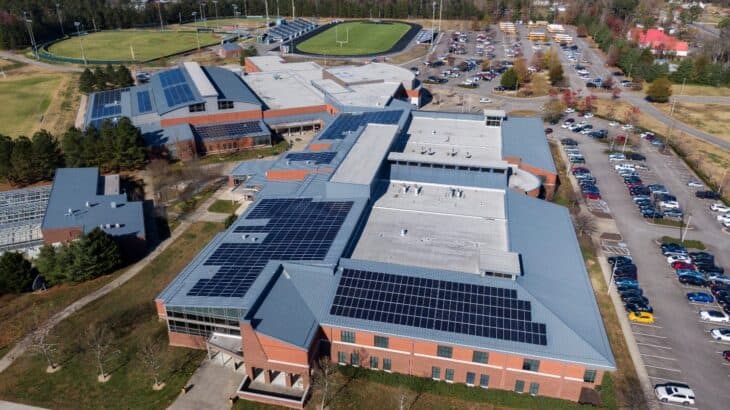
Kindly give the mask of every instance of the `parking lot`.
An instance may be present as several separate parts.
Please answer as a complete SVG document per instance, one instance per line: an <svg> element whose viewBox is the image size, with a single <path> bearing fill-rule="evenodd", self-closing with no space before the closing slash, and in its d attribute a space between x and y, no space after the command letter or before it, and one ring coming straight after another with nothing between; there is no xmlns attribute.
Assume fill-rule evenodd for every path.
<svg viewBox="0 0 730 410"><path fill-rule="evenodd" d="M638 269L638 279L654 310L655 320L653 324L632 323L631 328L647 373L653 385L672 381L690 384L696 395L696 409L726 409L730 400L730 390L726 389L730 381L730 364L723 359L722 352L730 349L730 344L713 340L709 334L710 330L728 325L701 321L698 312L704 309L723 310L715 304L709 305L689 302L685 294L702 289L679 283L675 272L667 263L655 241L664 236L680 237L679 228L650 224L638 211L620 177L614 169L614 163L609 163L606 152L608 146L592 138L565 130L557 126L553 135L556 140L568 136L578 141L580 150L586 161L585 165L596 179L602 198L614 219L622 238L618 241L601 240L603 253L630 253ZM687 186L688 181L696 178L677 157L663 154L643 140L639 149L647 158L648 171L639 171L644 184L661 183L673 194L686 214L692 215L691 228L687 233L687 239L701 240L715 256L717 265L730 268L730 237L721 230L714 214L708 208L711 201L694 198L695 189ZM589 121L597 128L612 129L602 120L594 118ZM618 131L610 131L610 136ZM625 248L616 244L626 244Z"/></svg>

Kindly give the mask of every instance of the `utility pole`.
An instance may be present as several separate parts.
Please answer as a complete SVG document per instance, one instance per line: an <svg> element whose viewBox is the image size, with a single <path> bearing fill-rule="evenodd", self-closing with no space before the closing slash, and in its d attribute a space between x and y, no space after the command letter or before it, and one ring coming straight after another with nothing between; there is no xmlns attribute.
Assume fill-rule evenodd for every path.
<svg viewBox="0 0 730 410"><path fill-rule="evenodd" d="M157 2L158 8L158 14L160 22L160 26L161 32L164 31L164 27L161 12L161 2L159 1Z"/></svg>
<svg viewBox="0 0 730 410"><path fill-rule="evenodd" d="M62 37L65 37L65 34L63 26L61 14L60 9L60 3L56 3L56 9L59 22L60 30L61 28Z"/></svg>
<svg viewBox="0 0 730 410"><path fill-rule="evenodd" d="M33 53L35 55L36 59L39 59L37 48L33 33L32 26L32 19L29 18L27 12L23 12L23 14L28 32L30 39L32 47Z"/></svg>
<svg viewBox="0 0 730 410"><path fill-rule="evenodd" d="M438 31L437 31L440 35L441 31L442 11L443 7L443 0L440 0L439 5L439 16L438 27Z"/></svg>
<svg viewBox="0 0 730 410"><path fill-rule="evenodd" d="M83 60L85 65L87 65L87 62L83 45L83 39L81 35L80 34L80 30L81 22L77 21L74 21L74 24L77 30L77 36L79 39L81 51L82 60Z"/></svg>
<svg viewBox="0 0 730 410"><path fill-rule="evenodd" d="M217 8L218 0L213 0L215 12L216 18L216 27L219 31L220 27L219 26L218 19L219 19L218 12Z"/></svg>
<svg viewBox="0 0 730 410"><path fill-rule="evenodd" d="M207 19L206 21L205 15L204 6L203 8L204 3L202 0L199 4L201 19L204 23L205 28L207 28Z"/></svg>
<svg viewBox="0 0 730 410"><path fill-rule="evenodd" d="M432 30L431 49L433 50L435 47L435 15L436 1L433 1L432 6Z"/></svg>

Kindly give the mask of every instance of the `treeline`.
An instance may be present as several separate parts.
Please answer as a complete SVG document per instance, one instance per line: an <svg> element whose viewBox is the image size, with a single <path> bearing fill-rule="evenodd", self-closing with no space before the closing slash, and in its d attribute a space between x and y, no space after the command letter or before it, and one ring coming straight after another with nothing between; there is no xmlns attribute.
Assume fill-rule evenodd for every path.
<svg viewBox="0 0 730 410"><path fill-rule="evenodd" d="M76 283L96 278L110 273L122 265L122 258L119 246L112 237L96 227L93 231L68 244L57 247L46 245L42 247L34 266L18 252L5 252L0 257L0 295L14 293L30 292L33 281L39 273L47 283L53 285L69 282Z"/></svg>
<svg viewBox="0 0 730 410"><path fill-rule="evenodd" d="M52 179L58 167L98 167L104 172L117 172L121 170L138 169L145 165L147 158L147 150L140 132L127 118L121 118L116 125L106 121L99 130L90 126L85 132L72 127L64 134L61 143L48 131L42 130L35 133L30 139L24 136L13 139L4 135L0 135L0 180L4 179L12 184L21 186Z"/></svg>
<svg viewBox="0 0 730 410"><path fill-rule="evenodd" d="M93 71L87 68L81 74L79 82L79 90L83 93L88 93L96 91L102 91L133 86L134 80L130 71L125 65L119 65L116 69L112 65L108 65L104 68L97 66Z"/></svg>
<svg viewBox="0 0 730 410"><path fill-rule="evenodd" d="M104 30L137 27L158 27L160 23L157 4L149 2L145 7L137 7L138 2L128 0L118 1L94 0L59 0L60 22L55 2L43 0L0 0L0 48L11 49L27 47L30 42L22 12L29 12L36 41L40 44L77 31L74 22L80 22L83 30ZM414 18L432 18L432 0L294 0L296 15L308 17L341 17L397 19ZM534 8L530 6L530 0L503 0L486 2L479 0L446 0L442 14L443 19L499 19L511 16L529 17ZM182 0L178 2L163 3L160 10L164 24L174 24L191 21L193 12L200 13L200 2L196 0ZM220 17L234 15L233 5L237 5L239 13L251 15L265 15L264 1L247 1L219 0L216 5ZM203 7L207 18L212 19L216 13L216 6L209 0ZM291 2L282 0L279 11L285 16L291 14ZM276 14L276 2L269 1L269 15L273 18Z"/></svg>

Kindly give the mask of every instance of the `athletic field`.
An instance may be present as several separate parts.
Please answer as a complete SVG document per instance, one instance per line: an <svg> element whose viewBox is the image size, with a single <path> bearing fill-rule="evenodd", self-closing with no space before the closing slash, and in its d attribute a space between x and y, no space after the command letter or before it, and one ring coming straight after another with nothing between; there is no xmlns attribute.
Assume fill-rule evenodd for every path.
<svg viewBox="0 0 730 410"><path fill-rule="evenodd" d="M5 80L0 76L0 99L6 103L0 106L0 134L8 135L14 138L20 135L30 136L43 117L59 87L63 74L40 74L36 75L20 76L15 77L9 76Z"/></svg>
<svg viewBox="0 0 730 410"><path fill-rule="evenodd" d="M79 37L75 37L55 43L49 47L49 52L54 55L81 59L81 43L82 41L86 59L91 60L132 60L132 47L134 51L134 61L144 61L187 50L197 48L196 35L194 31L167 31L163 32L153 31L121 30L123 31L106 31L94 33ZM200 46L212 45L218 41L218 37L211 33L199 33Z"/></svg>
<svg viewBox="0 0 730 410"><path fill-rule="evenodd" d="M297 45L297 50L302 52L326 55L365 55L385 52L394 46L410 29L409 25L402 23L383 23L379 24L367 22L345 22L332 27ZM341 46L337 41L343 42Z"/></svg>
<svg viewBox="0 0 730 410"><path fill-rule="evenodd" d="M214 28L218 26L229 25L234 25L234 24L247 27L260 25L265 23L266 19L259 17L254 17L250 18L222 18L218 20L208 19L207 22L202 21L198 21L194 22L184 23L183 26L190 27L203 27ZM269 20L274 22L275 18L273 17Z"/></svg>

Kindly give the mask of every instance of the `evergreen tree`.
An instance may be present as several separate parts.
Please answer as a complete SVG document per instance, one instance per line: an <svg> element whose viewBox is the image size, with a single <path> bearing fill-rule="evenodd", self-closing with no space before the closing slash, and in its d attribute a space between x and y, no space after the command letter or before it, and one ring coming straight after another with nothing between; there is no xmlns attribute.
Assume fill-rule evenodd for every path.
<svg viewBox="0 0 730 410"><path fill-rule="evenodd" d="M654 82L652 82L647 91L647 96L650 101L655 102L663 103L668 102L669 98L672 93L672 83L665 77L656 79Z"/></svg>
<svg viewBox="0 0 730 410"><path fill-rule="evenodd" d="M86 166L84 154L86 139L84 133L75 127L70 127L64 134L61 143L64 155L66 166L71 167L81 167Z"/></svg>
<svg viewBox="0 0 730 410"><path fill-rule="evenodd" d="M10 161L14 144L12 139L5 135L0 134L0 180L8 179L11 169Z"/></svg>
<svg viewBox="0 0 730 410"><path fill-rule="evenodd" d="M23 258L22 254L15 252L5 252L0 257L0 295L10 293L20 293L29 290L32 284L34 277L34 272L30 262Z"/></svg>
<svg viewBox="0 0 730 410"><path fill-rule="evenodd" d="M80 77L79 84L79 90L83 93L89 93L93 92L95 84L95 77L91 70L87 67L85 68Z"/></svg>
<svg viewBox="0 0 730 410"><path fill-rule="evenodd" d="M107 90L107 78L104 71L101 67L97 66L93 71L94 81L94 89L98 91Z"/></svg>
<svg viewBox="0 0 730 410"><path fill-rule="evenodd" d="M38 255L34 261L35 267L49 284L54 285L65 281L65 273L59 265L58 260L59 255L66 249L62 247L57 251L54 246L46 244L40 250Z"/></svg>
<svg viewBox="0 0 730 410"><path fill-rule="evenodd" d="M120 88L134 86L134 80L130 71L126 66L120 65L117 69L115 73L115 80L114 82L116 87Z"/></svg>
<svg viewBox="0 0 730 410"><path fill-rule="evenodd" d="M107 119L102 125L97 142L98 165L104 172L115 171L119 169L118 158L115 152L116 144L116 132L114 124Z"/></svg>
<svg viewBox="0 0 730 410"><path fill-rule="evenodd" d="M517 84L518 80L517 74L513 68L508 68L502 75L501 81L501 85L506 89L513 90L517 88Z"/></svg>
<svg viewBox="0 0 730 410"><path fill-rule="evenodd" d="M111 64L107 64L104 69L104 74L107 85L104 89L109 89L116 88L116 75L117 75L116 71L112 65Z"/></svg>
<svg viewBox="0 0 730 410"><path fill-rule="evenodd" d="M78 282L89 280L109 273L121 264L121 254L118 246L109 235L97 227L87 235L84 235L79 239L71 243L69 250L72 260L69 270L71 274L71 280Z"/></svg>
<svg viewBox="0 0 730 410"><path fill-rule="evenodd" d="M562 64L558 63L556 64L552 64L549 69L549 77L551 84L555 86L559 84L563 81L564 77L563 71Z"/></svg>
<svg viewBox="0 0 730 410"><path fill-rule="evenodd" d="M10 170L8 179L13 183L23 185L35 182L33 180L35 172L32 162L32 154L33 150L32 143L26 136L20 136L15 140L10 160Z"/></svg>
<svg viewBox="0 0 730 410"><path fill-rule="evenodd" d="M146 159L146 150L144 141L138 128L134 126L128 118L125 117L120 120L115 129L116 138L115 141L115 164L121 169L134 169L142 167L145 163Z"/></svg>
<svg viewBox="0 0 730 410"><path fill-rule="evenodd" d="M55 173L56 169L63 166L63 159L58 142L54 136L44 129L34 134L32 140L32 164L34 168L36 180L50 180Z"/></svg>

